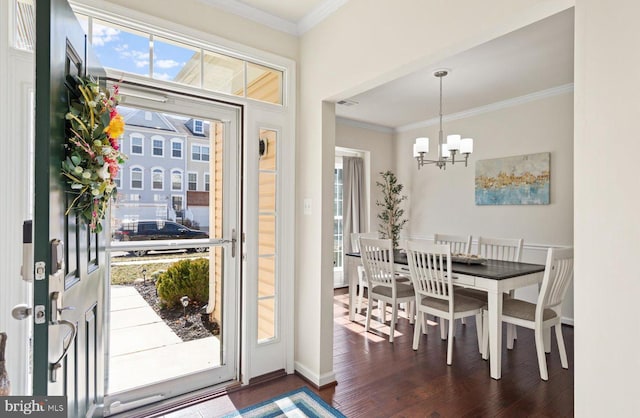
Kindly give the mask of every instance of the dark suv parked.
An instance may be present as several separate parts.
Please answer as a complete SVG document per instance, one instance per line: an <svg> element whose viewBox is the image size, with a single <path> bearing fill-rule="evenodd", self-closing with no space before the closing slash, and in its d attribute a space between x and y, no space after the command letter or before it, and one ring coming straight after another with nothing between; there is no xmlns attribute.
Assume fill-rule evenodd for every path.
<svg viewBox="0 0 640 418"><path fill-rule="evenodd" d="M172 221L158 220L141 220L137 221L124 223L113 235L113 239L117 241L135 241L158 240L197 239L205 239L210 237L205 231L191 229ZM145 250L135 250L130 253L137 256L143 256L149 251ZM207 247L197 247L188 251L205 252Z"/></svg>

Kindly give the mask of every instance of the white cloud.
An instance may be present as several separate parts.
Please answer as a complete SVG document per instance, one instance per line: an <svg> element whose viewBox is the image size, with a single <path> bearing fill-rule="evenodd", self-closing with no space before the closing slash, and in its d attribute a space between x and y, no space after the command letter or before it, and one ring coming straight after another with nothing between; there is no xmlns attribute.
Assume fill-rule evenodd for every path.
<svg viewBox="0 0 640 418"><path fill-rule="evenodd" d="M118 54L122 58L130 59L137 68L141 68L149 66L149 51L130 50L128 44L121 44L113 48Z"/></svg>
<svg viewBox="0 0 640 418"><path fill-rule="evenodd" d="M104 46L105 44L118 39L120 31L114 28L97 24L93 26L92 43L95 46Z"/></svg>
<svg viewBox="0 0 640 418"><path fill-rule="evenodd" d="M172 68L183 65L183 64L180 63L174 60L168 59L163 60L161 59L157 59L159 60L154 60L154 67L157 68L167 69Z"/></svg>

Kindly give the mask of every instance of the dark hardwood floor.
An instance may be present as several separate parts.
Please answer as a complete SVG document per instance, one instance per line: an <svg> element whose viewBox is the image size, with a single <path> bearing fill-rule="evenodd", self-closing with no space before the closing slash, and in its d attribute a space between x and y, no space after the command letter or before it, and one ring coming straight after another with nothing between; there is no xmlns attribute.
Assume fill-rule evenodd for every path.
<svg viewBox="0 0 640 418"><path fill-rule="evenodd" d="M438 326L430 326L428 336L423 335L418 351L412 351L413 326L404 318L399 319L394 342L388 343L388 326L374 333L364 334L364 316L357 316L361 323L353 323L348 320L348 296L344 290L337 290L334 300L334 368L338 385L314 392L348 417L569 417L574 415L573 327L562 326L569 359L569 370L562 370L554 334L552 338L552 353L547 355L549 378L547 382L540 380L532 330L518 328L518 341L512 351L503 347L502 379L497 381L490 378L488 362L482 360L477 347L475 321L467 319L467 325L456 327L452 367L446 365L446 341L440 340ZM311 386L297 374L284 377L237 391L167 415L172 418L183 417L217 417L234 410L249 406L302 386ZM372 326L381 327L372 320Z"/></svg>

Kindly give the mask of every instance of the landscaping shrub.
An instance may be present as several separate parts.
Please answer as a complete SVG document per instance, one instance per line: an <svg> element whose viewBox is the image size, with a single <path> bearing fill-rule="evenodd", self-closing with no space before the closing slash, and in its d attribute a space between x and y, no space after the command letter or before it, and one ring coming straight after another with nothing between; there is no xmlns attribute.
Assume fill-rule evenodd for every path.
<svg viewBox="0 0 640 418"><path fill-rule="evenodd" d="M171 308L175 306L180 306L180 298L187 295L192 302L197 302L201 304L207 303L209 291L209 260L205 258L193 260L183 260L176 262L169 266L166 272L160 274L156 282L156 286L159 296L166 307Z"/></svg>

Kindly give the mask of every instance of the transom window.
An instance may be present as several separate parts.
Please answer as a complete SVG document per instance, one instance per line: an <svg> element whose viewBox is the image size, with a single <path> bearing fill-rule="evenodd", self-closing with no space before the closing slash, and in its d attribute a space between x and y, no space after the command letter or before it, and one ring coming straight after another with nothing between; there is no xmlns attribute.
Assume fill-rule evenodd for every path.
<svg viewBox="0 0 640 418"><path fill-rule="evenodd" d="M209 161L209 154L210 150L209 146L205 145L197 145L193 144L191 148L192 160L195 161Z"/></svg>
<svg viewBox="0 0 640 418"><path fill-rule="evenodd" d="M155 29L134 29L122 21L112 22L91 16L76 14L88 31L91 44L99 59L110 67L118 71L203 89L239 97L244 97L283 106L283 96L284 70L251 62L227 49L223 49L215 45L204 45L200 42L168 39L166 35ZM33 35L24 38L24 43L32 43ZM119 54L112 53L116 48L120 48Z"/></svg>

